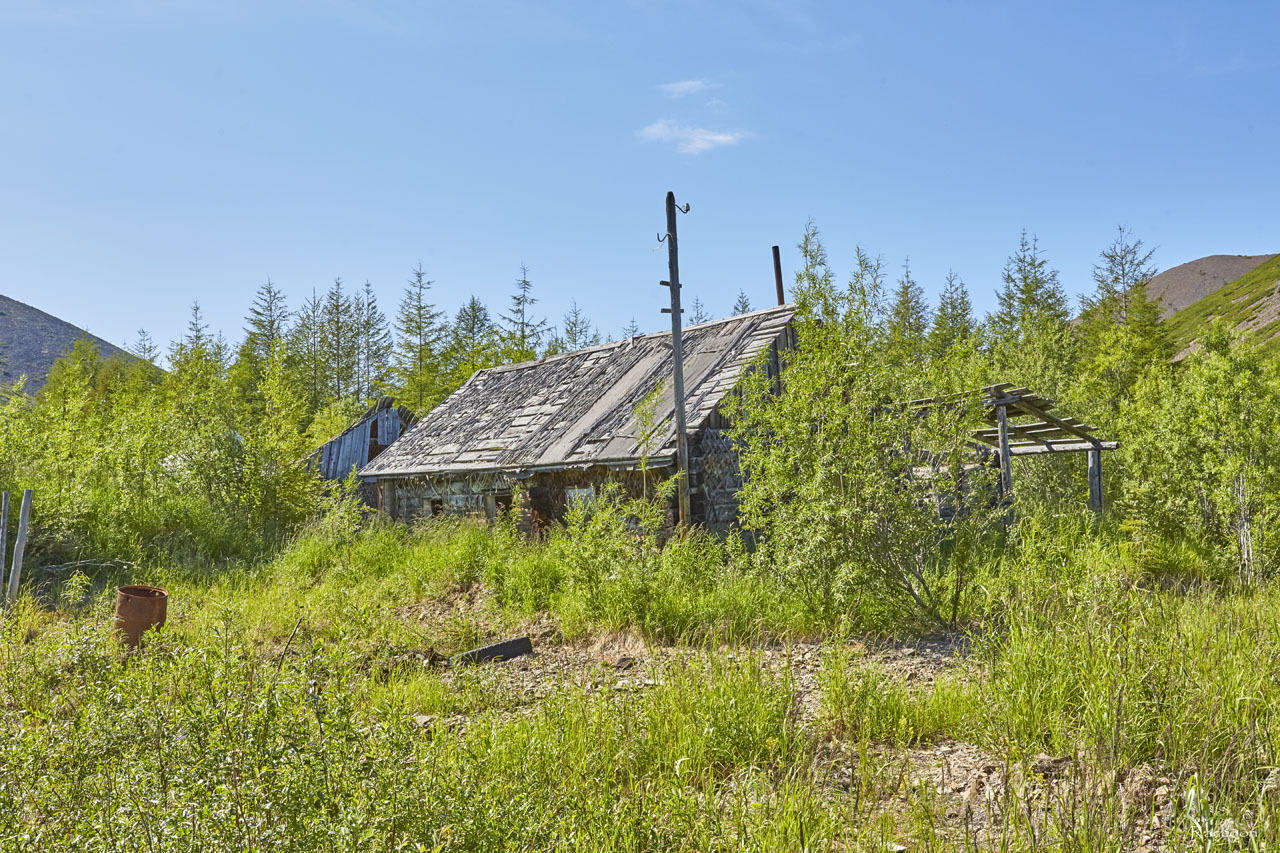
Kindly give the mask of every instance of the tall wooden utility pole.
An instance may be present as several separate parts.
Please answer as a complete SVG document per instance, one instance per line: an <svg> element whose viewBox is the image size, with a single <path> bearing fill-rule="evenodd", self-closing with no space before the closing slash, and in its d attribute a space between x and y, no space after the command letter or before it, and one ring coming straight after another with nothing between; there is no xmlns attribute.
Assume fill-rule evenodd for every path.
<svg viewBox="0 0 1280 853"><path fill-rule="evenodd" d="M667 241L669 253L669 281L662 283L669 286L671 306L663 312L670 312L672 320L672 340L674 371L674 403L676 426L677 450L678 508L680 525L687 526L691 524L690 496L688 462L688 445L686 432L682 345L682 315L678 266L677 226L676 221L677 208L673 191L666 194ZM687 213L690 207L686 204L680 211Z"/></svg>

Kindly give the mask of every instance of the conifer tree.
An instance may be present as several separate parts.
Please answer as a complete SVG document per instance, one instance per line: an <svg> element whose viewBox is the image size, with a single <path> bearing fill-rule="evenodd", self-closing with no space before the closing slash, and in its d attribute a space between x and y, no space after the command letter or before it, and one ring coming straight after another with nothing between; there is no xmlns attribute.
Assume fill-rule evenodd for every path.
<svg viewBox="0 0 1280 853"><path fill-rule="evenodd" d="M752 307L745 291L740 289L738 293L737 298L731 310L731 316L738 316L752 312Z"/></svg>
<svg viewBox="0 0 1280 853"><path fill-rule="evenodd" d="M402 401L420 412L425 412L441 398L441 354L443 331L441 320L443 315L428 298L433 282L427 279L420 263L413 271L400 302L395 325L396 337L391 366L392 377Z"/></svg>
<svg viewBox="0 0 1280 853"><path fill-rule="evenodd" d="M986 326L987 341L996 378L1029 386L1050 397L1058 397L1070 386L1075 364L1074 337L1069 325L1070 315L1066 297L1056 271L1049 266L1034 237L1029 239L1025 231L1021 235L1018 248L1006 263L1003 271L997 311L989 317Z"/></svg>
<svg viewBox="0 0 1280 853"><path fill-rule="evenodd" d="M208 332L208 325L204 320L199 301L193 301L186 332L178 346L179 351L197 351L208 347L210 343Z"/></svg>
<svg viewBox="0 0 1280 853"><path fill-rule="evenodd" d="M1102 418L1113 419L1125 398L1129 396L1142 376L1150 370L1167 367L1173 355L1172 343L1161 320L1159 306L1147 297L1147 284L1157 271L1151 261L1153 250L1144 251L1143 242L1121 226L1117 238L1100 254L1100 263L1094 266L1095 292L1082 300L1084 309L1077 328L1081 365L1080 405Z"/></svg>
<svg viewBox="0 0 1280 853"><path fill-rule="evenodd" d="M601 344L601 335L575 301L571 301L571 306L564 316L564 331L561 337L565 350L571 351Z"/></svg>
<svg viewBox="0 0 1280 853"><path fill-rule="evenodd" d="M281 349L283 358L283 345L289 319L285 295L269 278L258 290L245 321L245 336L238 349L228 375L231 390L236 399L251 412L261 415L264 405L259 388L267 362L273 350Z"/></svg>
<svg viewBox="0 0 1280 853"><path fill-rule="evenodd" d="M150 334L145 328L138 328L137 333L137 338L128 350L133 355L147 362L154 364L161 354L159 348Z"/></svg>
<svg viewBox="0 0 1280 853"><path fill-rule="evenodd" d="M391 331L386 316L381 310L370 282L366 281L362 290L356 297L357 311L358 397L369 399L377 395L388 383L390 378L389 363L393 351Z"/></svg>
<svg viewBox="0 0 1280 853"><path fill-rule="evenodd" d="M697 325L708 322L714 319L706 310L704 305L699 297L695 296L692 302L688 319L685 325Z"/></svg>
<svg viewBox="0 0 1280 853"><path fill-rule="evenodd" d="M634 317L633 317L627 325L622 328L622 337L627 338L634 337L639 334L639 327Z"/></svg>
<svg viewBox="0 0 1280 853"><path fill-rule="evenodd" d="M322 329L324 309L324 304L313 289L311 296L306 299L297 313L295 322L288 335L288 355L290 362L295 365L303 392L304 408L308 415L315 413L326 400L328 386Z"/></svg>
<svg viewBox="0 0 1280 853"><path fill-rule="evenodd" d="M487 308L473 295L457 312L449 330L449 344L446 354L447 368L449 376L449 391L465 382L477 370L497 363L497 331L492 322Z"/></svg>
<svg viewBox="0 0 1280 853"><path fill-rule="evenodd" d="M246 320L246 339L252 352L260 361L265 362L274 347L284 340L289 319L289 314L285 294L269 279L258 289Z"/></svg>
<svg viewBox="0 0 1280 853"><path fill-rule="evenodd" d="M1155 250L1146 250L1142 240L1134 238L1131 231L1122 226L1118 226L1118 234L1114 241L1100 253L1100 263L1094 265L1093 274L1095 293L1082 299L1085 317L1094 314L1109 314L1112 321L1125 322L1130 295L1137 295L1144 299L1146 285L1158 272L1151 262Z"/></svg>
<svg viewBox="0 0 1280 853"><path fill-rule="evenodd" d="M1020 236L1019 247L1006 263L1002 275L1002 287L997 293L998 309L991 319L991 328L997 338L1016 340L1028 333L1033 326L1042 322L1065 324L1070 317L1066 296L1058 279L1057 271L1049 267L1047 259L1042 256L1035 236L1029 240L1025 229Z"/></svg>
<svg viewBox="0 0 1280 853"><path fill-rule="evenodd" d="M360 324L355 301L344 292L342 278L335 278L334 283L325 295L320 321L320 337L327 381L327 398L336 400L357 395L360 391L358 379L359 367L359 334Z"/></svg>
<svg viewBox="0 0 1280 853"><path fill-rule="evenodd" d="M955 272L951 271L948 275L935 313L929 335L930 350L934 357L941 358L958 342L969 338L974 333L975 327L971 300L963 282Z"/></svg>
<svg viewBox="0 0 1280 853"><path fill-rule="evenodd" d="M516 292L511 298L511 312L500 315L504 323L503 329L504 359L511 362L531 360L537 357L548 330L546 319L537 319L533 316L532 307L538 300L532 296L532 284L529 279L527 266L521 265L521 277L516 282Z"/></svg>
<svg viewBox="0 0 1280 853"><path fill-rule="evenodd" d="M888 347L900 358L916 358L923 355L926 335L930 322L929 309L922 287L911 277L909 262L905 262L902 275L894 291L887 324Z"/></svg>
<svg viewBox="0 0 1280 853"><path fill-rule="evenodd" d="M212 337L209 347L209 351L212 358L219 368L220 372L225 372L231 363L231 348L230 344L221 330L219 330L216 335Z"/></svg>

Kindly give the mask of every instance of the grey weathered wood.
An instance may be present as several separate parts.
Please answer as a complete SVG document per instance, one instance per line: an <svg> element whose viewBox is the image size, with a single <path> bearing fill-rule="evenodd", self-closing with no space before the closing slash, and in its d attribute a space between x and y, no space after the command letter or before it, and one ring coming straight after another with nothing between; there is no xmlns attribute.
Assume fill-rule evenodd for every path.
<svg viewBox="0 0 1280 853"><path fill-rule="evenodd" d="M4 571L7 565L7 525L9 506L9 491L4 491L0 496L0 578L4 578Z"/></svg>
<svg viewBox="0 0 1280 853"><path fill-rule="evenodd" d="M1009 423L1010 429L1022 434L1050 437L1057 434L1078 439L1079 437L1075 432L1069 433L1055 425L1043 422L1024 424ZM985 440L993 438L999 434L997 428L984 428L973 431L974 437ZM1082 423L1073 418L1066 418L1065 421L1085 432L1095 432L1095 428Z"/></svg>
<svg viewBox="0 0 1280 853"><path fill-rule="evenodd" d="M358 420L316 450L309 459L323 479L342 480L349 476L353 468L358 469L368 463L371 449L371 429L376 426L379 446L388 446L400 437L401 432L416 422L416 417L412 411L396 405L394 398L383 397Z"/></svg>
<svg viewBox="0 0 1280 853"><path fill-rule="evenodd" d="M673 461L676 454L671 326L663 333L631 338L530 363L485 369L441 404L362 471L365 477L375 478L413 476L487 476L491 473L554 470L597 465L637 468L642 457L656 468L659 458ZM795 309L786 305L682 330L686 445L696 437L755 356L782 340ZM637 422L637 406L661 379L665 387L652 415L659 434L642 443L643 428ZM482 446L494 449L480 453L471 449Z"/></svg>
<svg viewBox="0 0 1280 853"><path fill-rule="evenodd" d="M1042 408L1028 405L1025 399L1020 401L1019 405L1021 409L1031 416L1040 418L1047 423L1058 427L1066 432L1077 436L1086 441L1095 440L1082 427L1083 425L1073 419L1062 419L1047 413Z"/></svg>
<svg viewBox="0 0 1280 853"><path fill-rule="evenodd" d="M1025 445L1012 445L1009 452L1013 457L1050 453L1083 452L1098 450L1117 450L1120 444L1115 441L1099 441L1096 445L1092 443L1074 441L1072 442L1052 442L1047 446L1037 444Z"/></svg>
<svg viewBox="0 0 1280 853"><path fill-rule="evenodd" d="M530 637L525 636L482 647L458 654L451 658L451 664L458 665L482 663L495 660L506 660L532 653L532 646Z"/></svg>
<svg viewBox="0 0 1280 853"><path fill-rule="evenodd" d="M1098 447L1089 450L1087 455L1088 465L1089 498L1090 508L1099 513L1103 507L1103 492L1101 451Z"/></svg>
<svg viewBox="0 0 1280 853"><path fill-rule="evenodd" d="M21 579L22 565L26 542L33 493L32 489L24 489L12 566L9 582L6 602L9 606L16 600Z"/></svg>
<svg viewBox="0 0 1280 853"><path fill-rule="evenodd" d="M1010 452L1007 407L1002 405L997 408L997 418L1001 476L1001 484L1004 492L1007 496L1012 493L1011 466L1011 456Z"/></svg>
<svg viewBox="0 0 1280 853"><path fill-rule="evenodd" d="M673 191L666 194L666 209L670 300L671 304L674 395L673 403L675 412L678 505L680 524L687 526L692 523L688 475L688 442L685 412L685 394L683 368L683 340L681 309L676 216L677 208Z"/></svg>

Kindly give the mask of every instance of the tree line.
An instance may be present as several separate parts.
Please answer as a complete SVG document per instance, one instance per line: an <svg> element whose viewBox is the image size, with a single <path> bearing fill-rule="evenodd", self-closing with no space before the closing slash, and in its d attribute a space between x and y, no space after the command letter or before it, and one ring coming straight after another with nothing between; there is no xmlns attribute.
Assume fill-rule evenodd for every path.
<svg viewBox="0 0 1280 853"><path fill-rule="evenodd" d="M1033 388L1122 444L1108 459L1109 510L1150 553L1195 553L1207 568L1226 565L1239 575L1265 574L1280 562L1280 372L1272 355L1221 327L1207 329L1198 348L1177 363L1158 311L1145 289L1156 269L1142 241L1123 229L1099 255L1090 292L1075 311L1036 237L1023 233L1001 272L994 311L978 319L964 281L952 273L932 306L906 263L892 282L884 262L859 248L849 282L837 283L816 228L810 226L799 244L803 264L793 287L800 342L779 393L766 386L738 416L742 462L750 476L744 495L747 523L780 544L804 536L776 552L779 566L795 563L798 582L817 582L821 565L850 578L853 565L884 567L885 554L901 553L904 570L922 572L923 536L945 533L902 488L884 486L911 477L898 447L961 447L968 437L961 422L933 424L949 436L916 434L917 422L884 417L887 403L1006 381ZM233 348L209 330L196 307L184 335L167 349L168 372L155 368L159 348L144 334L133 347L139 359L103 358L85 341L60 358L38 394L10 394L0 408L0 487L38 486L42 541L64 551L136 557L157 551L216 561L247 558L277 545L329 499L301 460L348 425L377 394L390 393L412 408L425 412L481 367L534 358L600 342L603 335L575 304L555 329L540 313L528 270L522 270L505 311L495 316L473 296L449 318L433 301L432 284L420 267L412 272L393 318L385 315L370 286L352 290L339 280L292 308L275 283L263 284L247 313L244 338ZM1080 457L1021 459L1015 485L1020 506L1082 506L1086 480ZM944 606L919 584L898 591ZM826 608L842 585L823 582ZM690 324L710 318L691 300ZM734 313L752 307L741 294Z"/></svg>
<svg viewBox="0 0 1280 853"><path fill-rule="evenodd" d="M282 360L284 380L293 386L301 401L301 420L314 440L339 431L361 410L380 395L389 394L413 410L427 412L481 368L541 358L603 343L604 335L574 300L557 326L539 313L528 268L522 265L506 310L494 315L480 299L471 295L451 317L432 300L434 284L420 265L412 270L393 317L386 316L369 281L354 290L337 277L324 293L312 292L295 309L282 289L269 280L258 289L246 315L242 340L232 348L221 335L211 335L196 302L184 336L168 346L169 361L176 362L183 353L205 350L226 376L230 393L251 411L262 412L264 369L276 352ZM145 330L139 330L137 340L127 349L137 357L156 365L161 361L162 351ZM696 297L689 314L689 323L706 322L714 318ZM740 291L731 313L738 314L752 310L745 293ZM640 332L633 320L621 333L626 337Z"/></svg>
<svg viewBox="0 0 1280 853"><path fill-rule="evenodd" d="M505 311L494 313L473 295L450 316L433 302L433 284L420 265L412 271L393 317L386 316L370 283L353 289L337 278L324 293L313 292L295 307L270 279L254 295L238 345L211 333L196 302L183 335L163 351L145 330L129 348L136 358L104 357L85 339L57 360L37 393L25 394L22 386L0 389L0 488L38 487L39 544L68 559L84 553L134 558L158 551L200 561L246 559L271 549L321 508L331 495L303 463L317 447L347 427L377 397L388 393L416 411L426 412L481 368L529 360L602 343L604 336L575 301L556 327L536 311L538 302L528 269L522 266ZM709 320L699 303L694 319ZM636 334L634 320L624 334Z"/></svg>

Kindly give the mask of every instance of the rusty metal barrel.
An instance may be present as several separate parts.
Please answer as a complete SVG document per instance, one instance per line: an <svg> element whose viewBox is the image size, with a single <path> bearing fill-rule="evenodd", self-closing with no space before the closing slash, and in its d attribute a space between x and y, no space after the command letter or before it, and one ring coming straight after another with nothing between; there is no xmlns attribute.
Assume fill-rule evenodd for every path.
<svg viewBox="0 0 1280 853"><path fill-rule="evenodd" d="M118 587L115 614L117 628L120 630L127 645L132 648L137 646L142 636L148 629L164 625L166 619L168 592L162 588L136 585Z"/></svg>

